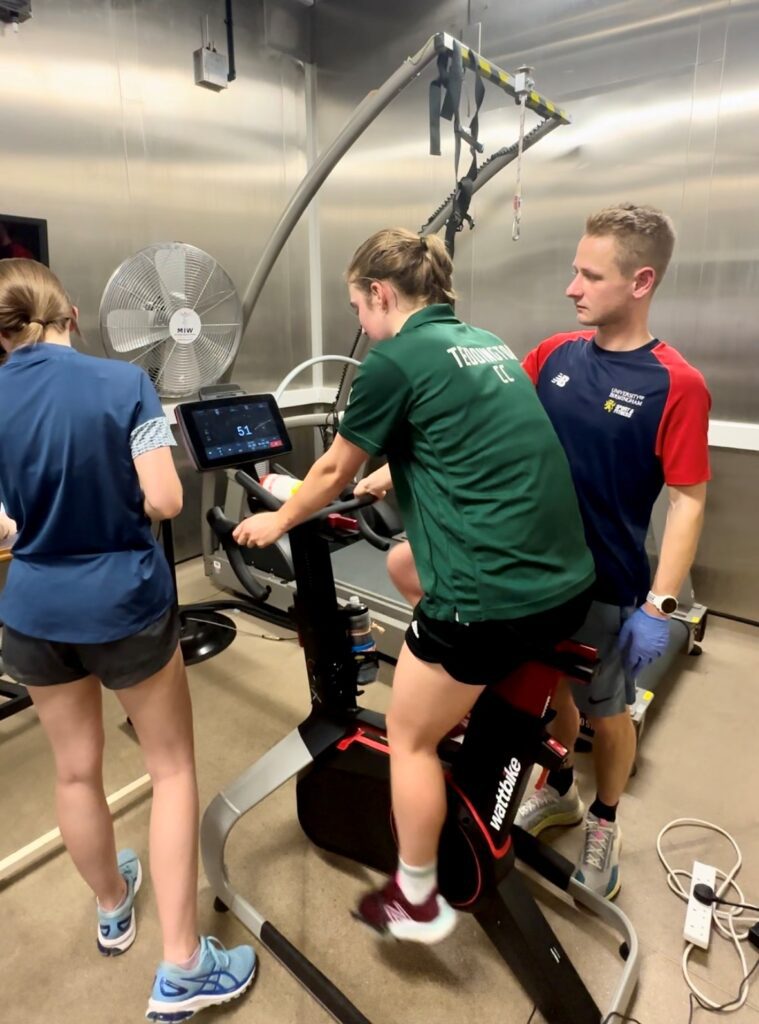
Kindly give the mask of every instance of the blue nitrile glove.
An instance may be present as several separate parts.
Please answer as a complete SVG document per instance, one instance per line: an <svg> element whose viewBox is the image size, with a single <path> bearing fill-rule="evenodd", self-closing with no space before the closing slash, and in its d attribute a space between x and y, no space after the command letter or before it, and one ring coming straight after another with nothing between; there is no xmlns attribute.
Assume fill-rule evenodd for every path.
<svg viewBox="0 0 759 1024"><path fill-rule="evenodd" d="M626 621L619 634L619 646L625 671L629 678L634 680L644 668L663 654L669 641L669 620L651 615L642 608L638 608Z"/></svg>

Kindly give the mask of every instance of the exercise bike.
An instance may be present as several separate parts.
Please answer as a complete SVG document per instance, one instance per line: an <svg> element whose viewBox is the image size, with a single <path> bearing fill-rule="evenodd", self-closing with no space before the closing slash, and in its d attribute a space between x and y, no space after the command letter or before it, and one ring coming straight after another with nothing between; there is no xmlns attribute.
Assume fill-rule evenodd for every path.
<svg viewBox="0 0 759 1024"><path fill-rule="evenodd" d="M453 906L472 913L549 1024L596 1024L627 1009L640 970L637 937L625 914L572 879L573 864L512 825L534 763L553 769L563 764L568 752L545 731L552 692L563 675L587 680L595 669L595 650L567 641L483 692L461 737L442 741L438 750L446 771L449 809L439 851L439 888ZM297 774L297 814L304 832L317 846L390 874L398 861L390 805L388 744L383 716L358 705L357 663L350 645L345 611L337 605L329 551L328 518L353 512L373 500L356 498L331 504L288 533L297 585L292 612L306 660L312 707L307 719L211 801L201 825L201 848L206 874L216 897L216 909L230 909L341 1024L370 1024L358 1008L230 884L223 855L229 832L244 814ZM606 921L621 935L624 967L605 1018L602 1014L515 868L517 857ZM237 481L246 490L251 511L274 510L281 504L244 470L262 458L263 445L246 461L235 437L241 426L281 451L289 442L272 396L239 396L212 410L206 401L179 405L176 414L195 466L211 470L217 457L238 457ZM242 586L255 598L258 586L231 534L236 525L216 506L207 515Z"/></svg>

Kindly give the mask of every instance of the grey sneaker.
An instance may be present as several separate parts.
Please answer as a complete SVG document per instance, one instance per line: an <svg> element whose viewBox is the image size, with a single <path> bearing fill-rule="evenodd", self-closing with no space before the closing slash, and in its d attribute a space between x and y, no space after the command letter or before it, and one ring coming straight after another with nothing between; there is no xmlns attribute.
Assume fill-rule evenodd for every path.
<svg viewBox="0 0 759 1024"><path fill-rule="evenodd" d="M621 830L618 823L611 823L597 817L589 812L585 824L585 843L581 860L574 874L575 879L601 896L610 900L614 898L620 890L619 867L619 854L621 846Z"/></svg>
<svg viewBox="0 0 759 1024"><path fill-rule="evenodd" d="M514 823L536 837L546 828L557 826L574 826L582 821L585 809L574 781L565 796L560 796L557 790L547 784L541 789L536 791L519 809Z"/></svg>

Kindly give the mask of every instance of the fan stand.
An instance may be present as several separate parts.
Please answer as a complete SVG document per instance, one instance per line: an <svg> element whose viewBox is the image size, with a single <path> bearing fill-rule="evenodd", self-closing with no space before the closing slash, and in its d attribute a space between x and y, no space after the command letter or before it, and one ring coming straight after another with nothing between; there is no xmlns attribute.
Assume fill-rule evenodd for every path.
<svg viewBox="0 0 759 1024"><path fill-rule="evenodd" d="M211 658L225 650L235 639L237 629L233 620L227 616L201 606L179 605L180 631L180 645L185 665L196 664ZM177 590L173 533L173 527L170 520L162 520L161 525L161 535L164 551L172 576L175 594Z"/></svg>

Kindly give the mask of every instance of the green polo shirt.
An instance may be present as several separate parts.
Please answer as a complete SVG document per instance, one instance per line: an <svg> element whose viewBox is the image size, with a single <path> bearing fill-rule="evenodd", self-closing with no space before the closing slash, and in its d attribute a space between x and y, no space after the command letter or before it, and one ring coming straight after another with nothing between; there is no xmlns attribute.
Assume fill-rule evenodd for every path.
<svg viewBox="0 0 759 1024"><path fill-rule="evenodd" d="M357 374L339 433L369 454L387 454L399 505L424 592L423 610L434 618L466 622L518 618L544 611L571 599L592 583L594 574L566 456L531 383L513 352L496 336L458 321L450 305L431 305L411 316L397 335L374 346Z"/></svg>

